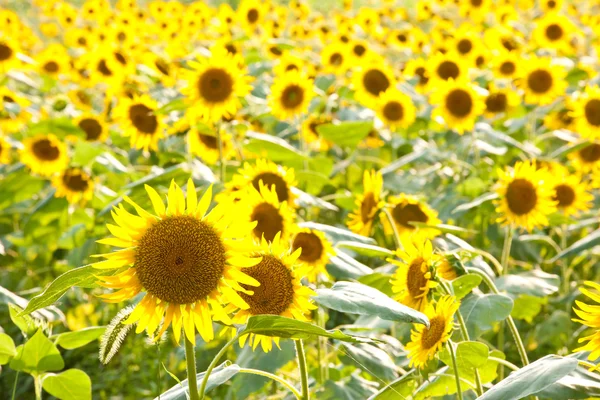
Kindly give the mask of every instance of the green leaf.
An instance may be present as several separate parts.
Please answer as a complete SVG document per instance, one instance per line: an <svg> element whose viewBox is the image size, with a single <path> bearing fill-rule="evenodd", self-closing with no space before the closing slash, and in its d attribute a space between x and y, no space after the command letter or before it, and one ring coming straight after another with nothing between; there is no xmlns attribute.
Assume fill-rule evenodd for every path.
<svg viewBox="0 0 600 400"><path fill-rule="evenodd" d="M91 380L87 374L83 371L78 369L70 369L58 374L48 374L44 376L42 383L43 389L55 397L62 400L83 400L92 399L92 385Z"/></svg>
<svg viewBox="0 0 600 400"><path fill-rule="evenodd" d="M171 112L176 111L180 111L184 110L188 107L183 98L178 98L169 102L157 110L157 114L168 114Z"/></svg>
<svg viewBox="0 0 600 400"><path fill-rule="evenodd" d="M549 155L548 159L554 160L558 160L564 157L568 154L573 152L578 151L588 146L590 142L588 141L579 141L581 142L571 143L567 144L559 148L553 152Z"/></svg>
<svg viewBox="0 0 600 400"><path fill-rule="evenodd" d="M10 361L10 368L19 371L23 371L32 374L37 374L49 371L57 371L64 368L64 362L57 348L43 333L41 329L24 344L17 347L17 355Z"/></svg>
<svg viewBox="0 0 600 400"><path fill-rule="evenodd" d="M468 274L459 277L453 280L452 283L453 292L456 298L459 300L463 298L467 295L476 287L481 283L482 277L478 275L474 274Z"/></svg>
<svg viewBox="0 0 600 400"><path fill-rule="evenodd" d="M0 333L0 365L7 364L9 360L17 354L14 342L11 337L4 333Z"/></svg>
<svg viewBox="0 0 600 400"><path fill-rule="evenodd" d="M417 386L417 382L415 374L415 370L411 370L406 374L397 379L386 386L374 395L368 398L368 400L389 400L408 399L410 395L414 392Z"/></svg>
<svg viewBox="0 0 600 400"><path fill-rule="evenodd" d="M340 241L348 241L366 243L375 243L374 239L364 236L355 233L347 229L319 223L313 222L306 222L297 224L301 227L313 229L321 231L331 239L334 244Z"/></svg>
<svg viewBox="0 0 600 400"><path fill-rule="evenodd" d="M559 253L554 258L550 260L550 263L554 263L559 260L574 254L578 254L595 246L600 244L600 229L579 240L570 246Z"/></svg>
<svg viewBox="0 0 600 400"><path fill-rule="evenodd" d="M430 228L439 230L443 233L458 234L475 234L479 232L471 229L467 229L456 226L446 224L442 224L432 225L421 222L415 221L411 221L410 224L421 228Z"/></svg>
<svg viewBox="0 0 600 400"><path fill-rule="evenodd" d="M76 143L75 147L75 151L73 157L71 161L74 165L82 166L86 166L90 164L96 157L104 152L104 149L96 143L81 140Z"/></svg>
<svg viewBox="0 0 600 400"><path fill-rule="evenodd" d="M345 147L345 146L355 148L369 133L373 128L373 123L366 121L346 121L338 124L322 124L317 126L317 133L324 138L340 146Z"/></svg>
<svg viewBox="0 0 600 400"><path fill-rule="evenodd" d="M341 241L336 244L336 247L339 247L349 249L361 255L369 257L393 257L395 253L393 251L377 246L358 242L346 241Z"/></svg>
<svg viewBox="0 0 600 400"><path fill-rule="evenodd" d="M228 381L239 372L240 368L237 364L231 364L227 361L215 368L214 368L209 377L206 388L206 393L216 387L221 385ZM188 380L185 379L154 399L157 400L187 400L188 398L189 389ZM199 387L204 377L205 372L196 374L196 378Z"/></svg>
<svg viewBox="0 0 600 400"><path fill-rule="evenodd" d="M107 327L88 327L78 331L62 333L50 339L55 339L55 343L65 349L73 349L81 347L99 338L105 331Z"/></svg>
<svg viewBox="0 0 600 400"><path fill-rule="evenodd" d="M378 273L371 273L373 274L366 275L359 278L358 279L359 282L366 285L376 289L388 296L393 296L392 286L390 282L392 275L388 274Z"/></svg>
<svg viewBox="0 0 600 400"><path fill-rule="evenodd" d="M499 290L504 290L510 293L517 294L527 294L532 296L543 297L548 296L555 293L559 290L560 278L558 275L547 273L541 270L532 270L517 274L513 274L500 277L495 280L495 282Z"/></svg>
<svg viewBox="0 0 600 400"><path fill-rule="evenodd" d="M356 279L365 275L371 274L373 270L367 266L357 261L342 251L338 251L336 256L331 256L327 268L328 272L338 279Z"/></svg>
<svg viewBox="0 0 600 400"><path fill-rule="evenodd" d="M583 399L600 397L600 375L596 372L590 371L579 365L575 370L562 378L552 385L537 393L537 395L543 398L551 398L554 400L562 400ZM585 360L589 353L585 352L577 352L566 357Z"/></svg>
<svg viewBox="0 0 600 400"><path fill-rule="evenodd" d="M459 342L455 348L456 354L457 367L459 371L463 370L472 371L473 369L483 367L487 362L489 355L489 348L483 343L472 341ZM439 355L440 359L448 366L452 367L452 361L447 348L445 348Z"/></svg>
<svg viewBox="0 0 600 400"><path fill-rule="evenodd" d="M514 306L511 315L513 318L528 321L526 322L531 323L535 317L539 314L541 310L543 305L547 304L548 301L546 297L537 297L525 294L518 296L514 301Z"/></svg>
<svg viewBox="0 0 600 400"><path fill-rule="evenodd" d="M37 329L35 322L31 316L27 315L20 315L24 312L20 307L14 304L10 303L8 304L9 310L9 314L12 321L21 331L25 336L29 336L35 333Z"/></svg>
<svg viewBox="0 0 600 400"><path fill-rule="evenodd" d="M555 355L548 355L512 373L477 399L480 400L493 400L520 399L536 393L542 390L556 382L576 369L578 364L577 360L572 358L565 358Z"/></svg>
<svg viewBox="0 0 600 400"><path fill-rule="evenodd" d="M469 333L471 339L477 338L484 332L491 329L494 323L503 320L509 316L513 306L513 301L509 297L498 294L481 294L473 293L464 299L460 307L460 311L464 317Z"/></svg>
<svg viewBox="0 0 600 400"><path fill-rule="evenodd" d="M313 297L316 302L326 307L342 312L364 315L373 315L385 320L395 321L420 323L429 326L429 321L424 314L397 302L376 289L359 283L347 282L336 282L331 289L317 289L317 296Z"/></svg>
<svg viewBox="0 0 600 400"><path fill-rule="evenodd" d="M422 151L415 151L405 155L399 158L393 162L380 169L381 174L384 175L394 172L400 168L422 157L426 153L423 149Z"/></svg>
<svg viewBox="0 0 600 400"><path fill-rule="evenodd" d="M456 207L452 210L452 214L466 211L479 206L484 203L498 198L498 193L487 193L482 195L470 202L460 205Z"/></svg>
<svg viewBox="0 0 600 400"><path fill-rule="evenodd" d="M277 162L286 161L300 161L304 160L308 157L303 154L297 149L290 145L286 140L267 134L252 132L247 132L246 137L250 139L250 141L244 145L245 150L250 152Z"/></svg>
<svg viewBox="0 0 600 400"><path fill-rule="evenodd" d="M102 337L99 354L99 360L104 364L108 364L110 361L118 351L123 341L133 326L133 324L125 324L123 323L130 315L134 308L132 305L121 310L111 321L107 327Z"/></svg>
<svg viewBox="0 0 600 400"><path fill-rule="evenodd" d="M353 364L358 368L380 380L386 381L390 381L397 378L396 367L393 360L388 353L377 347L367 344L361 344L355 345L347 343L340 344L344 350L340 353L339 357L346 365Z"/></svg>

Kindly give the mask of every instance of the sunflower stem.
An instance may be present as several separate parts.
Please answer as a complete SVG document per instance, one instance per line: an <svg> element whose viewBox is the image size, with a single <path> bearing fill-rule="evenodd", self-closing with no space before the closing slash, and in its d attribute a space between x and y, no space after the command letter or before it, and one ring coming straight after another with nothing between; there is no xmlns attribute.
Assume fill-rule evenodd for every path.
<svg viewBox="0 0 600 400"><path fill-rule="evenodd" d="M14 382L13 387L11 400L14 400L15 398L17 386L19 375L20 371L16 371L15 379Z"/></svg>
<svg viewBox="0 0 600 400"><path fill-rule="evenodd" d="M236 334L230 341L225 344L213 359L207 369L203 378L200 388L199 395L199 399L203 400L205 396L206 387L211 373L220 359L225 355L230 346L232 346L239 338L239 334Z"/></svg>
<svg viewBox="0 0 600 400"><path fill-rule="evenodd" d="M506 275L508 271L508 265L510 254L512 242L513 234L513 229L512 225L509 225L506 230L504 242L501 259L502 273L504 275Z"/></svg>
<svg viewBox="0 0 600 400"><path fill-rule="evenodd" d="M239 373L243 373L257 375L261 376L266 377L280 383L292 392L296 398L300 400L302 397L301 393L290 383L282 378L270 373L260 370L253 369L247 368L240 368Z"/></svg>
<svg viewBox="0 0 600 400"><path fill-rule="evenodd" d="M217 137L219 154L220 170L220 178L222 183L225 183L226 171L223 152L223 144L221 132L221 128L219 124L218 123L216 127L217 133Z"/></svg>
<svg viewBox="0 0 600 400"><path fill-rule="evenodd" d="M462 391L460 381L459 370L458 372L456 357L453 343L450 339L447 343L447 347L449 351L451 358L456 382L457 396L459 400L463 400Z"/></svg>
<svg viewBox="0 0 600 400"><path fill-rule="evenodd" d="M295 341L296 349L301 378L302 390L302 395L301 400L309 400L310 398L309 388L308 381L308 373L303 343L301 339Z"/></svg>
<svg viewBox="0 0 600 400"><path fill-rule="evenodd" d="M570 284L569 279L569 273L568 264L565 260L561 260L561 264L562 280L561 289L563 294L566 295L569 293ZM563 224L561 227L561 250L566 249L568 241L567 230L567 225ZM569 307L567 303L567 308Z"/></svg>
<svg viewBox="0 0 600 400"><path fill-rule="evenodd" d="M185 351L187 367L188 386L190 395L190 400L199 400L196 372L195 347L186 336L185 341Z"/></svg>
<svg viewBox="0 0 600 400"><path fill-rule="evenodd" d="M42 381L40 376L35 374L34 379L35 399L37 400L41 400L42 398Z"/></svg>
<svg viewBox="0 0 600 400"><path fill-rule="evenodd" d="M402 241L401 240L400 235L396 226L393 218L389 210L390 209L384 208L384 212L389 221L390 224L393 230L396 247L398 249L403 249Z"/></svg>

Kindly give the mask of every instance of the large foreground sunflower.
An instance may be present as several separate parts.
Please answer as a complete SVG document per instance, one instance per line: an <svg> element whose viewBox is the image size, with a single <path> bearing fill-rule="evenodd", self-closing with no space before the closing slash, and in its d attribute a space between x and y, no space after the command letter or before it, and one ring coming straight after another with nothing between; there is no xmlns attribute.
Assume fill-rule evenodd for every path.
<svg viewBox="0 0 600 400"><path fill-rule="evenodd" d="M292 241L292 250L295 251L300 248L301 252L299 260L309 267L306 277L309 282L316 282L319 276L327 276L326 266L331 256L335 255L334 249L323 233L314 229L302 228L295 232Z"/></svg>
<svg viewBox="0 0 600 400"><path fill-rule="evenodd" d="M239 294L250 307L239 310L232 318L233 323L244 324L252 315L278 315L302 321L308 321L306 314L317 308L309 298L317 294L308 287L302 285L301 280L307 274L307 268L296 261L300 255L300 249L292 252L286 241L282 241L278 233L272 242L262 239L258 249L252 256L261 261L244 271L261 285L254 288L242 282L243 292ZM248 338L247 334L240 338L240 345L243 346L247 340L254 350L260 344L264 352L271 351L273 341L279 348L279 338L274 338L267 336L251 334Z"/></svg>
<svg viewBox="0 0 600 400"><path fill-rule="evenodd" d="M347 225L352 232L367 236L371 234L373 222L378 213L383 207L385 203L382 201L383 179L381 173L373 170L369 171L365 171L363 175L363 193L358 195L355 201L356 209L348 215Z"/></svg>
<svg viewBox="0 0 600 400"><path fill-rule="evenodd" d="M274 83L271 88L271 92L269 96L268 101L274 116L282 120L291 119L306 112L313 96L312 80L305 75L295 70L292 70L276 78Z"/></svg>
<svg viewBox="0 0 600 400"><path fill-rule="evenodd" d="M61 171L67 167L68 163L67 149L66 145L62 142L53 134L43 135L44 134L23 140L23 147L20 151L20 160L34 172L44 176L49 176Z"/></svg>
<svg viewBox="0 0 600 400"><path fill-rule="evenodd" d="M574 352L583 351L589 351L588 359L593 361L600 357L600 305L589 305L581 301L577 300L575 302L579 309L573 307L573 310L579 318L572 321L579 322L591 328L595 328L596 330L593 334L583 337L578 340L579 343L588 342L586 344L574 350ZM597 303L600 303L600 296L597 291L600 291L600 284L590 281L586 281L585 285L596 290L593 292L587 288L580 288L579 290L585 295Z"/></svg>
<svg viewBox="0 0 600 400"><path fill-rule="evenodd" d="M546 226L548 222L547 216L556 210L556 201L552 199L555 193L549 182L550 177L546 169L537 169L535 162L517 162L513 169L499 170L499 179L496 190L500 198L495 201L496 211L501 214L497 221L507 225L511 224L529 230L541 226Z"/></svg>
<svg viewBox="0 0 600 400"><path fill-rule="evenodd" d="M89 174L78 168L70 168L65 170L60 174L53 178L52 183L56 190L55 197L65 197L69 203L78 204L84 204L93 198L94 183Z"/></svg>
<svg viewBox="0 0 600 400"><path fill-rule="evenodd" d="M420 368L426 365L428 361L434 358L437 353L450 338L453 330L453 318L460 305L454 296L444 296L438 300L435 306L431 305L425 310L425 314L428 318L430 322L430 326L420 325L415 325L415 329L411 333L411 341L405 346L408 352L409 366Z"/></svg>
<svg viewBox="0 0 600 400"><path fill-rule="evenodd" d="M144 331L158 338L172 324L175 340L179 341L182 326L188 340L194 343L196 330L206 342L214 338L212 320L219 320L230 325L231 322L222 305L232 304L242 309L249 309L248 303L237 293L248 289L239 284L258 286L260 282L241 271L262 261L260 257L249 258L245 252L253 246L248 237L254 224L235 220L236 213L217 205L210 213L206 213L211 202L212 187L206 190L201 199L197 200L196 188L190 178L187 184L187 199L179 186L172 182L167 196L168 204L166 208L158 193L151 187L146 185L146 190L152 203L155 214L146 211L126 196L125 200L134 207L138 215L131 214L121 205L114 208L113 215L116 225L106 225L114 237L101 240L97 243L123 248L117 251L101 255L107 260L93 264L94 268L109 269L129 268L119 274L100 277L100 285L118 291L102 296L106 301L115 303L131 299L141 292L146 292L125 323L137 323L136 333Z"/></svg>
<svg viewBox="0 0 600 400"><path fill-rule="evenodd" d="M435 118L442 118L447 126L461 134L468 130L472 130L478 116L482 114L485 108L485 104L479 95L469 83L462 81L455 81L451 79L446 82L439 82L438 88L431 97L431 102L437 106L431 115Z"/></svg>
<svg viewBox="0 0 600 400"><path fill-rule="evenodd" d="M124 135L130 137L130 146L135 149L154 150L158 150L158 140L164 136L164 124L161 118L156 112L158 107L156 101L152 99L147 95L136 96L132 99L125 97L121 98L118 105L113 112L113 116L123 130Z"/></svg>

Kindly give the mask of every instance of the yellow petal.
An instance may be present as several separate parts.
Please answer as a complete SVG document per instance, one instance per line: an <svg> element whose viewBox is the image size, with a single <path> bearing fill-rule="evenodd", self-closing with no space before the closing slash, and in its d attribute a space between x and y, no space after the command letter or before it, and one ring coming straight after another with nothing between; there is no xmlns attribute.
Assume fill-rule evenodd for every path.
<svg viewBox="0 0 600 400"><path fill-rule="evenodd" d="M195 213L197 205L197 196L195 187L191 178L190 178L187 183L187 211L186 209L187 214L191 214Z"/></svg>
<svg viewBox="0 0 600 400"><path fill-rule="evenodd" d="M145 185L145 188L151 201L156 214L156 215L161 216L161 217L165 215L166 211L164 203L160 197L160 196L155 190L155 189L148 185Z"/></svg>
<svg viewBox="0 0 600 400"><path fill-rule="evenodd" d="M196 211L196 216L200 217L200 218L205 216L209 206L212 200L212 191L213 185L211 184L206 190L202 196L197 206Z"/></svg>

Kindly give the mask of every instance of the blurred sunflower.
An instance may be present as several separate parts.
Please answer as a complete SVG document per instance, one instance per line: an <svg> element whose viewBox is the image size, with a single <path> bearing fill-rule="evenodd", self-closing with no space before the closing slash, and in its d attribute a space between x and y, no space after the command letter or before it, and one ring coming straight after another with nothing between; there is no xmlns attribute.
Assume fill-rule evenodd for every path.
<svg viewBox="0 0 600 400"><path fill-rule="evenodd" d="M34 172L44 176L50 176L65 169L68 164L67 146L53 134L41 134L24 140L23 141L23 147L20 151L20 161L28 167Z"/></svg>
<svg viewBox="0 0 600 400"><path fill-rule="evenodd" d="M245 251L252 246L248 236L254 225L235 220L237 214L218 205L207 214L212 195L212 186L207 189L201 199L197 201L196 189L191 179L187 182L187 199L179 186L172 181L167 198L169 204L166 208L158 193L150 186L145 186L156 214L152 214L139 206L125 195L124 200L135 208L137 216L126 211L122 204L114 208L112 214L117 225L106 224L114 237L99 240L98 243L123 248L115 252L99 255L107 259L91 265L99 269L118 269L129 266L124 271L112 276L99 276L99 285L118 291L101 296L108 302L116 303L131 299L141 292L146 292L125 323L137 323L136 334L144 331L158 339L172 324L175 340L179 342L182 325L188 341L195 343L196 330L206 342L214 338L212 320L232 324L222 305L232 304L242 309L248 309L248 305L237 292L247 290L239 284L258 286L260 282L241 271L260 262L260 257L250 258Z"/></svg>
<svg viewBox="0 0 600 400"><path fill-rule="evenodd" d="M499 114L506 113L515 108L521 104L521 100L518 94L510 87L498 88L494 85L492 85L489 90L488 95L486 96L484 101L485 105L485 115L489 117L493 117Z"/></svg>
<svg viewBox="0 0 600 400"><path fill-rule="evenodd" d="M432 238L440 234L437 229L426 227L419 227L410 223L415 222L423 223L429 225L437 225L441 223L437 212L426 204L420 201L414 196L402 194L388 198L387 202L390 208L390 213L394 223L395 229L400 236L401 240L405 240L411 237L413 234L418 233L421 237ZM382 214L380 218L382 222L385 232L390 235L394 233L394 229L390 224L389 219Z"/></svg>
<svg viewBox="0 0 600 400"><path fill-rule="evenodd" d="M321 64L325 73L332 73L336 75L341 75L347 71L350 60L349 61L350 56L348 55L347 48L341 43L334 42L324 47L321 53Z"/></svg>
<svg viewBox="0 0 600 400"><path fill-rule="evenodd" d="M75 125L77 126L84 132L86 141L95 142L101 142L105 141L108 136L108 128L102 116L89 113L85 113L75 120Z"/></svg>
<svg viewBox="0 0 600 400"><path fill-rule="evenodd" d="M578 133L583 137L593 139L600 139L600 87L596 86L587 86L583 94L573 105L573 111L571 114L575 121Z"/></svg>
<svg viewBox="0 0 600 400"><path fill-rule="evenodd" d="M355 99L360 103L369 107L375 104L381 94L390 88L395 88L395 80L394 75L391 69L386 63L381 60L375 58L366 63L354 70L352 78L355 91Z"/></svg>
<svg viewBox="0 0 600 400"><path fill-rule="evenodd" d="M321 125L332 123L332 119L331 116L324 114L310 114L302 123L301 131L300 133L305 141L311 149L319 152L329 150L333 146L332 142L320 136L316 128Z"/></svg>
<svg viewBox="0 0 600 400"><path fill-rule="evenodd" d="M137 95L130 99L123 96L113 111L113 117L119 124L123 130L124 136L130 137L130 146L135 149L154 150L158 150L158 140L164 136L164 131L165 127L160 116L156 112L158 106L156 101L152 99L147 95L137 96Z"/></svg>
<svg viewBox="0 0 600 400"><path fill-rule="evenodd" d="M563 8L564 0L542 0L538 3L540 7L544 13L551 13L556 11L560 11Z"/></svg>
<svg viewBox="0 0 600 400"><path fill-rule="evenodd" d="M220 153L218 139L213 132L204 131L195 127L191 127L188 132L187 139L190 153L199 157L208 165L214 165L219 161ZM235 150L232 145L231 140L231 136L225 130L221 128L220 132L222 143L222 152L223 160L229 160L235 157Z"/></svg>
<svg viewBox="0 0 600 400"><path fill-rule="evenodd" d="M276 117L282 120L291 119L307 112L311 100L313 96L313 84L312 80L302 73L292 70L276 78L271 88L271 92L268 98L268 102L271 109L271 113Z"/></svg>
<svg viewBox="0 0 600 400"><path fill-rule="evenodd" d="M574 301L579 308L580 309L574 307L573 310L579 318L573 319L573 321L581 323L588 327L597 329L592 335L583 337L578 340L579 344L588 341L585 345L573 350L574 352L585 351L589 351L588 360L595 361L600 355L600 328L600 306L596 305L590 305L578 300ZM581 287L578 289L586 296L597 303L600 303L600 295L596 292L600 290L600 284L590 281L584 281L585 285L596 290L592 291L587 288Z"/></svg>
<svg viewBox="0 0 600 400"><path fill-rule="evenodd" d="M430 326L420 325L415 325L415 329L411 333L411 340L406 346L406 350L408 351L409 367L423 368L429 360L433 359L437 353L450 338L453 330L453 318L460 305L454 296L442 296L435 305L429 305L424 312L430 322Z"/></svg>
<svg viewBox="0 0 600 400"><path fill-rule="evenodd" d="M513 78L517 75L518 71L518 67L520 60L518 54L514 52L502 51L501 53L493 58L493 66L495 75L500 78Z"/></svg>
<svg viewBox="0 0 600 400"><path fill-rule="evenodd" d="M517 162L513 168L506 170L498 170L499 178L496 189L500 199L495 200L496 210L500 215L497 221L505 225L514 225L529 231L537 227L548 226L547 216L556 210L556 202L553 198L554 190L549 184L550 176L545 168L537 169L535 162Z"/></svg>
<svg viewBox="0 0 600 400"><path fill-rule="evenodd" d="M551 59L541 58L532 58L523 63L523 70L517 82L520 87L525 91L525 101L530 104L545 105L551 103L564 94L568 83L564 79L566 74L562 67L551 65Z"/></svg>
<svg viewBox="0 0 600 400"><path fill-rule="evenodd" d="M428 74L429 78L435 81L440 80L444 81L455 80L455 81L466 77L468 68L457 53L452 52L444 54L438 53L429 60L428 65Z"/></svg>
<svg viewBox="0 0 600 400"><path fill-rule="evenodd" d="M572 115L573 111L571 102L567 102L564 107L556 111L553 111L544 116L543 121L544 126L551 130L556 130L563 129L575 131L576 127L576 122Z"/></svg>
<svg viewBox="0 0 600 400"><path fill-rule="evenodd" d="M308 321L306 314L317 308L312 302L311 297L317 294L311 289L302 285L301 280L308 273L308 267L297 262L301 250L297 250L292 253L288 244L277 234L270 243L262 238L259 248L251 255L261 261L243 271L260 285L254 288L244 282L240 283L243 289L240 295L244 301L249 307L236 312L231 321L236 324L245 324L252 315L277 315L302 321ZM254 349L260 344L264 352L271 351L273 342L279 347L279 338L261 335L251 334L240 337L240 346L244 346L246 342ZM235 304L228 307L228 311L234 309Z"/></svg>
<svg viewBox="0 0 600 400"><path fill-rule="evenodd" d="M18 60L17 55L20 51L18 44L13 40L7 37L0 37L0 72L5 73L14 67L19 65L20 61Z"/></svg>
<svg viewBox="0 0 600 400"><path fill-rule="evenodd" d="M292 251L295 251L301 247L301 252L299 259L305 266L310 267L305 276L309 282L315 283L319 276L328 276L326 266L331 256L335 255L334 249L323 233L315 229L301 228L295 231L292 241Z"/></svg>
<svg viewBox="0 0 600 400"><path fill-rule="evenodd" d="M568 174L565 170L560 173L554 173L552 181L554 192L553 198L557 203L557 209L567 216L575 216L582 212L588 211L592 207L592 203L594 199L594 195L589 192L588 184L582 181L581 177L573 174ZM566 169L561 167L561 170Z"/></svg>
<svg viewBox="0 0 600 400"><path fill-rule="evenodd" d="M595 142L588 145L577 151L569 153L568 157L573 164L576 170L582 173L595 172L600 170L600 142Z"/></svg>
<svg viewBox="0 0 600 400"><path fill-rule="evenodd" d="M11 161L11 146L6 140L4 137L0 136L0 165L5 165L10 163Z"/></svg>
<svg viewBox="0 0 600 400"><path fill-rule="evenodd" d="M410 77L418 78L415 88L418 92L423 93L427 91L429 82L428 63L424 58L413 58L406 63L403 75Z"/></svg>
<svg viewBox="0 0 600 400"><path fill-rule="evenodd" d="M79 168L68 168L52 179L52 185L56 188L55 197L61 198L65 197L69 203L83 205L92 199L94 188L94 183L90 175Z"/></svg>
<svg viewBox="0 0 600 400"><path fill-rule="evenodd" d="M364 171L363 178L363 193L356 196L355 204L357 208L348 215L347 225L350 230L360 235L370 236L372 230L372 226L376 216L383 208L385 204L382 200L383 180L381 173L373 170L369 171Z"/></svg>
<svg viewBox="0 0 600 400"><path fill-rule="evenodd" d="M542 18L536 20L536 26L533 32L533 37L538 45L543 48L555 49L563 52L564 53L571 53L570 39L577 30L576 26L566 17L562 15L552 13L546 15Z"/></svg>
<svg viewBox="0 0 600 400"><path fill-rule="evenodd" d="M60 76L68 74L70 69L69 61L69 57L66 51L62 47L54 46L50 46L36 56L36 62L38 71L42 74L52 77L56 79Z"/></svg>
<svg viewBox="0 0 600 400"><path fill-rule="evenodd" d="M444 83L440 82L437 89L431 96L431 103L437 106L431 115L435 118L442 118L447 126L460 134L473 129L475 123L478 116L482 114L485 108L485 103L474 89L471 84L463 81L454 81L452 79Z"/></svg>
<svg viewBox="0 0 600 400"><path fill-rule="evenodd" d="M264 18L266 11L263 3L256 2L252 0L242 0L239 4L237 9L237 13L238 21L247 33L251 34L256 29L260 26Z"/></svg>
<svg viewBox="0 0 600 400"><path fill-rule="evenodd" d="M390 281L394 295L393 298L402 304L419 311L425 311L429 302L429 291L438 285L434 278L435 269L433 264L435 259L431 242L422 238L417 238L403 241L404 250L397 249L395 256L401 260L392 257L386 260L398 267Z"/></svg>
<svg viewBox="0 0 600 400"><path fill-rule="evenodd" d="M392 88L387 90L380 95L375 109L379 118L392 130L399 128L407 128L415 121L416 115L416 109L410 97L395 89Z"/></svg>
<svg viewBox="0 0 600 400"><path fill-rule="evenodd" d="M5 86L0 87L0 132L6 134L10 134L21 130L29 120L29 115L25 108L30 105L29 100L25 99L9 89Z"/></svg>

